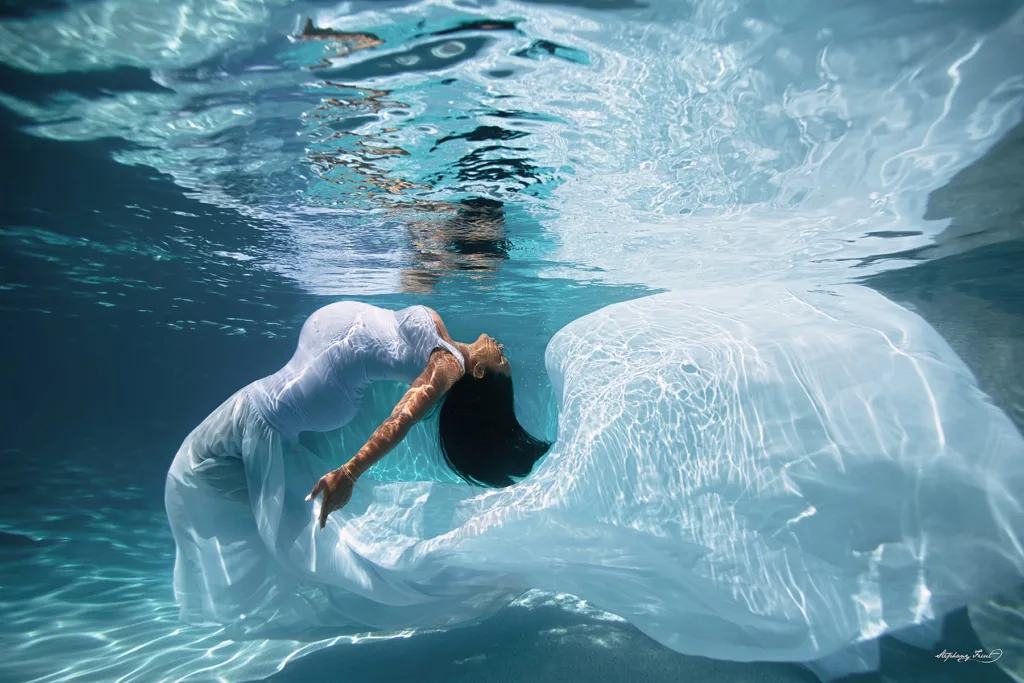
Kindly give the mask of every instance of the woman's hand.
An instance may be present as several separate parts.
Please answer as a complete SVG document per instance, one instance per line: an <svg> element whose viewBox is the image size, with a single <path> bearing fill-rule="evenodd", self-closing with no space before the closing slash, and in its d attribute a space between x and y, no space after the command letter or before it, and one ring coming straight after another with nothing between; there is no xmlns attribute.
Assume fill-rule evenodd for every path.
<svg viewBox="0 0 1024 683"><path fill-rule="evenodd" d="M315 499L319 494L323 494L322 503L319 518L319 528L323 529L329 514L343 507L351 498L356 478L346 464L322 477L306 498L307 502Z"/></svg>

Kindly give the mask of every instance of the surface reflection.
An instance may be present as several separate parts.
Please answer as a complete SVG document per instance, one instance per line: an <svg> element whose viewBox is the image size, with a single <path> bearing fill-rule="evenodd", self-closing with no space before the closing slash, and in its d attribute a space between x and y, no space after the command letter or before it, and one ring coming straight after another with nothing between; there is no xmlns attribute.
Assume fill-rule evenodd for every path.
<svg viewBox="0 0 1024 683"><path fill-rule="evenodd" d="M333 43L334 52L327 57L321 58L317 64L309 66L312 68L323 68L332 65L331 60L349 55L357 51L369 49L383 45L384 41L372 33L360 32L348 32L335 30L329 27L317 27L312 18L307 17L300 32L296 35L289 36L294 41L320 41Z"/></svg>
<svg viewBox="0 0 1024 683"><path fill-rule="evenodd" d="M393 215L407 214L405 224L413 251L413 265L402 270L400 290L405 293L429 293L444 275L455 272L467 272L477 279L493 277L503 261L508 260L510 243L506 236L506 223L503 202L483 197L473 197L456 202L419 202L392 208Z"/></svg>

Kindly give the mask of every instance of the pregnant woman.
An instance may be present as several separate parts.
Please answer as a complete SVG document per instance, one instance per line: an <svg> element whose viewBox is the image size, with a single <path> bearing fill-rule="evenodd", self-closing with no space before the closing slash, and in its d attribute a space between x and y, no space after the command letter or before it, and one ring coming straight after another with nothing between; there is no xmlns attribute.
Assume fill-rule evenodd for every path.
<svg viewBox="0 0 1024 683"><path fill-rule="evenodd" d="M304 586L322 581L341 587L354 579L368 596L381 577L379 569L360 562L359 552L343 541L343 524L333 524L328 539L314 539L316 526L323 530L330 514L348 503L358 478L399 443L434 406L440 405L438 424L440 447L447 465L467 483L502 488L527 475L550 445L527 434L514 415L511 368L500 344L485 334L469 345L452 340L439 314L423 305L392 311L357 302L340 302L320 308L305 321L293 358L280 370L239 390L188 435L173 461L166 482L165 503L177 549L173 587L185 621L233 623L254 612L267 612L268 602L278 603L291 591L301 595ZM334 431L354 418L366 387L379 380L404 382L411 386L388 417L345 465L324 474L325 463L301 444L300 433ZM316 482L305 500L321 499L318 511L302 498L312 482ZM293 618L301 619L301 609L292 605ZM371 573L377 581L357 578Z"/></svg>
<svg viewBox="0 0 1024 683"><path fill-rule="evenodd" d="M876 669L880 661L879 634L890 634L936 654L957 644L941 641L943 615L1019 586L1024 571L1024 440L1011 419L980 390L970 370L928 322L865 286L759 283L735 288L666 292L609 306L572 321L548 340L544 357L557 405L557 446L531 468L548 446L523 434L512 414L508 367L499 346L486 336L469 346L452 343L432 312L419 307L393 313L351 304L329 307L308 321L295 358L282 372L247 388L227 402L188 438L170 472L166 504L179 548L175 582L184 617L229 624L229 636L277 637L297 626L320 638L344 631L447 628L485 618L531 589L544 592L528 599L565 593L622 618L677 652L731 660L805 662L825 680ZM433 481L385 482L359 477L450 386L439 418L446 460L467 479L490 487ZM359 389L373 379L404 379L414 385L389 422L338 471L350 455L334 435L297 438L298 430L327 429L354 415ZM344 455L329 463L304 445L316 440ZM528 480L500 487L528 472Z"/></svg>

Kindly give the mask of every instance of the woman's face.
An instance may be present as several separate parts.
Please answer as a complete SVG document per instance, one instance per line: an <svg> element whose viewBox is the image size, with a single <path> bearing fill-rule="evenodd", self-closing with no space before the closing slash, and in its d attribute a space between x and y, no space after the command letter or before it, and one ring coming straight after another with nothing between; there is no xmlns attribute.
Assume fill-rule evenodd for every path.
<svg viewBox="0 0 1024 683"><path fill-rule="evenodd" d="M511 366L503 351L503 345L499 343L493 338L483 333L473 345L473 357L478 367L501 374L511 376Z"/></svg>

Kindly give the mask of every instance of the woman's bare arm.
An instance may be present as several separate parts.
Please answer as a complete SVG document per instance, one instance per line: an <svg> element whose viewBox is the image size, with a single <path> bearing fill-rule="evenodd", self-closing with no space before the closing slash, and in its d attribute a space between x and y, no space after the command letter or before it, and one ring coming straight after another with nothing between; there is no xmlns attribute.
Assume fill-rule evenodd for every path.
<svg viewBox="0 0 1024 683"><path fill-rule="evenodd" d="M407 434L410 428L427 414L432 406L447 392L462 375L462 365L450 353L436 349L428 362L427 367L398 403L392 413L375 431L366 443L346 464L322 477L307 497L310 501L322 493L323 497L319 517L319 527L323 529L330 513L342 507L350 500L356 479L397 445Z"/></svg>
<svg viewBox="0 0 1024 683"><path fill-rule="evenodd" d="M400 400L388 418L383 421L366 443L352 458L347 465L351 473L358 477L389 452L407 435L412 426L425 417L433 406L454 384L462 374L461 364L451 354L442 350L433 354L425 370Z"/></svg>

